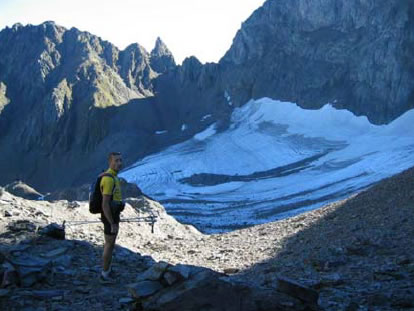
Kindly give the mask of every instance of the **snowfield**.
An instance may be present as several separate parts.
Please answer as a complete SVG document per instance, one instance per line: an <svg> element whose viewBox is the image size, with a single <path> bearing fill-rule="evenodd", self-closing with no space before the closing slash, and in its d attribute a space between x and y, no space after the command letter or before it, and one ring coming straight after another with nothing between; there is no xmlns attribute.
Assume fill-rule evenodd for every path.
<svg viewBox="0 0 414 311"><path fill-rule="evenodd" d="M208 233L228 231L237 228L277 220L316 208L328 202L344 198L365 188L382 179L400 172L414 165L414 110L409 111L388 125L377 126L370 123L366 117L357 117L347 110L337 110L329 104L318 110L305 110L292 103L284 102L263 98L249 103L234 110L229 128L223 132L216 131L215 124L185 142L172 146L161 152L147 157L123 171L120 175L129 181L137 183L144 192L162 202L169 213L182 222L192 224L202 231Z"/></svg>

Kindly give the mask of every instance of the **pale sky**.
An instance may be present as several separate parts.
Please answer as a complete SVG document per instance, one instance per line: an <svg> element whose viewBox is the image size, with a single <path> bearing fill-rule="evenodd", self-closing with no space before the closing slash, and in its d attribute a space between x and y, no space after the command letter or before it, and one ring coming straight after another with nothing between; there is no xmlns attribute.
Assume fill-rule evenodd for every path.
<svg viewBox="0 0 414 311"><path fill-rule="evenodd" d="M242 22L246 20L253 12L263 4L265 0L116 0L0 0L0 30L19 22L24 25L29 24L37 25L49 20L67 28L75 27L83 31L87 31L115 44L118 48L123 49L128 45L136 42L143 46L150 52L155 45L155 41L158 36L164 41L175 57L176 62L180 64L185 57L194 55L202 62L217 62L230 47L233 39Z"/></svg>

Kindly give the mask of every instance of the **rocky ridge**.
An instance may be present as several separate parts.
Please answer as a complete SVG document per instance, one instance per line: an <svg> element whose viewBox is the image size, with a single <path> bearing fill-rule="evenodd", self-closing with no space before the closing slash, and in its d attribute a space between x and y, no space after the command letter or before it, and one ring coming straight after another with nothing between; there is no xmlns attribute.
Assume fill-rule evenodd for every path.
<svg viewBox="0 0 414 311"><path fill-rule="evenodd" d="M132 44L122 51L110 43L87 32L82 32L75 28L67 29L52 22L46 22L38 26L17 24L0 32L0 128L2 132L0 139L4 160L1 165L6 166L0 180L1 184L17 180L26 180L40 190L54 191L59 188L72 186L71 181L86 182L105 165L109 146L129 155L126 163L133 163L137 158L166 144L157 138L155 132L166 127L180 128L179 120L168 120L167 114L154 99L154 79L175 66L174 58L160 38L151 54L138 44ZM68 178L55 180L56 173L63 173ZM41 178L38 174L40 167L44 167ZM77 167L77 170L67 170L68 167ZM151 64L156 64L154 69Z"/></svg>
<svg viewBox="0 0 414 311"><path fill-rule="evenodd" d="M139 158L186 139L216 122L219 130L226 128L233 108L243 105L252 98L269 97L280 100L295 102L305 108L313 109L329 103L338 108L347 109L358 115L366 115L372 123L386 124L414 106L414 62L411 56L414 49L414 3L408 0L376 1L315 1L299 0L291 2L268 0L243 23L230 48L218 64L213 63L201 64L196 57L188 57L181 66L176 66L172 53L159 38L151 54L138 44L132 44L122 51L110 43L91 34L74 28L68 30L49 21L37 26L17 24L0 32L0 141L4 159L0 184L24 179L41 191L52 191L90 180L105 163L104 155L111 147L128 155L127 165L135 163ZM66 178L55 178L64 174Z"/></svg>
<svg viewBox="0 0 414 311"><path fill-rule="evenodd" d="M414 3L410 1L363 1L355 0L344 2L339 0L319 1L298 0L286 2L274 0L268 0L245 21L235 37L232 46L220 61L227 84L226 88L236 104L243 104L251 98L269 97L294 102L305 108L319 108L327 103L332 103L338 108L350 110L357 115L366 115L371 122L379 124L389 122L414 106L414 63L411 55L414 48Z"/></svg>
<svg viewBox="0 0 414 311"><path fill-rule="evenodd" d="M203 240L203 235L191 226L179 224L171 217L166 214L162 206L145 198L129 199L123 215L122 231L119 237L120 245L116 247L113 263L117 284L103 285L98 282L99 264L103 239L99 224L94 222L97 217L89 214L86 204L82 202L57 201L53 203L41 201L28 201L3 192L0 201L0 212L4 216L0 222L0 238L2 243L0 248L1 274L0 305L8 310L24 310L30 307L39 310L70 310L74 306L81 310L121 310L125 309L134 310L198 310L208 305L211 311L221 309L225 305L226 310L264 310L269 306L277 306L279 310L305 310L307 304L317 311L317 293L290 282L286 283L288 287L283 291L262 290L252 283L230 281L228 275L200 266L178 264L178 258L168 263L156 258L168 250L164 247L173 244L182 249L182 243L196 243ZM153 229L145 222L127 222L134 218L156 216L157 221ZM302 299L293 297L285 292L292 291L292 287L301 289ZM310 292L310 298L302 295ZM234 301L239 301L239 305L234 305Z"/></svg>
<svg viewBox="0 0 414 311"><path fill-rule="evenodd" d="M199 286L207 291L206 285L217 279L216 287L225 290L233 290L238 286L247 293L252 300L257 298L255 288L268 294L267 302L274 301L268 297L277 297L281 310L303 308L303 299L313 299L319 294L319 308L327 310L410 310L414 308L414 251L411 239L413 235L414 191L411 185L414 174L414 168L394 176L353 197L292 218L222 234L203 235L190 226L183 226L168 216L159 204L145 199L130 199L123 217L132 217L154 213L160 217L160 222L155 225L155 233L151 234L150 225L142 223L122 223L114 265L121 282L111 289L114 293L112 299L97 298L103 296L92 292L105 293L106 289L97 284L96 278L102 241L99 225L68 226L66 241L60 242L39 241L38 246L47 247L44 252L52 257L61 247L66 248L67 255L74 255L71 268L65 268L75 274L67 279L62 288L76 297L75 302L88 308L123 308L123 303L135 308L139 305L149 310L168 300L172 305L164 305L173 308L175 299L160 298L165 294L176 297L177 292L182 293L191 306L194 301L187 297L197 294L186 290ZM26 251L21 249L35 242L34 233L37 222L52 222L60 223L70 215L73 221L95 218L87 213L86 203L61 201L54 203L22 200L3 191L0 203L2 244L13 248L22 255ZM33 292L33 288L23 289L11 286L1 290L1 303L13 301L35 302L40 309L49 306L41 295L57 294L53 292ZM204 270L205 277L177 281L178 275L168 271L199 271L205 268L217 271ZM50 303L67 311L68 296L60 292ZM154 290L152 298L137 299L141 290L149 291ZM39 281L35 290L44 290L45 284ZM171 289L164 282L177 282ZM153 277L154 270L161 271L158 278ZM293 279L299 282L293 291ZM90 260L91 253L95 254L95 261ZM228 279L236 287L229 287ZM75 248L85 243L90 246ZM128 288L118 285L131 284ZM223 277L227 283L221 283ZM160 283L164 289L160 292ZM31 243L20 243L25 240Z"/></svg>

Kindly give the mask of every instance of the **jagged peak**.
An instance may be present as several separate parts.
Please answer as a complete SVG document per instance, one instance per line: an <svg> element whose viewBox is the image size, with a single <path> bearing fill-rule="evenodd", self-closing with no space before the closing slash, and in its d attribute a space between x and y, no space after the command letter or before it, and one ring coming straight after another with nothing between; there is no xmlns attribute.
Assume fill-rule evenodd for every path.
<svg viewBox="0 0 414 311"><path fill-rule="evenodd" d="M122 51L125 52L138 51L142 54L144 55L148 55L149 54L145 48L138 43L133 43L129 45Z"/></svg>
<svg viewBox="0 0 414 311"><path fill-rule="evenodd" d="M151 66L156 72L160 73L164 73L170 70L176 66L176 64L173 56L171 52L166 45L161 39L162 38L158 37L157 38L154 49L151 52Z"/></svg>
<svg viewBox="0 0 414 311"><path fill-rule="evenodd" d="M18 23L13 24L12 28L13 30L17 30L24 27L23 24L18 22Z"/></svg>
<svg viewBox="0 0 414 311"><path fill-rule="evenodd" d="M55 22L51 20L50 21L46 21L41 24L42 25L47 25L45 26L49 25L53 26L57 26Z"/></svg>
<svg viewBox="0 0 414 311"><path fill-rule="evenodd" d="M161 56L168 55L168 56L172 55L171 51L169 50L166 44L162 41L160 37L157 37L154 49L151 51L151 55L154 56Z"/></svg>
<svg viewBox="0 0 414 311"><path fill-rule="evenodd" d="M198 67L202 66L202 64L198 59L198 58L194 56L190 56L185 58L182 64L183 68L185 66L190 66L190 65L194 66L194 65Z"/></svg>

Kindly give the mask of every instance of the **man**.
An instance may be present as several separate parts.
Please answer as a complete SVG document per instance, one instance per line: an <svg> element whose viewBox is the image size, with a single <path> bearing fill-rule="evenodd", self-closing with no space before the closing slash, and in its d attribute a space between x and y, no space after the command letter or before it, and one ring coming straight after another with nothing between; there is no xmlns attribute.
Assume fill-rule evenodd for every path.
<svg viewBox="0 0 414 311"><path fill-rule="evenodd" d="M113 283L114 281L110 276L111 271L112 255L114 248L117 235L119 230L120 214L123 209L124 205L122 198L120 182L117 176L118 172L122 169L122 157L120 153L116 152L109 153L108 161L109 163L109 169L104 174L111 176L103 176L100 183L100 187L102 195L102 208L101 219L104 225L104 233L105 241L102 260L103 260L102 269L100 280L104 283Z"/></svg>

